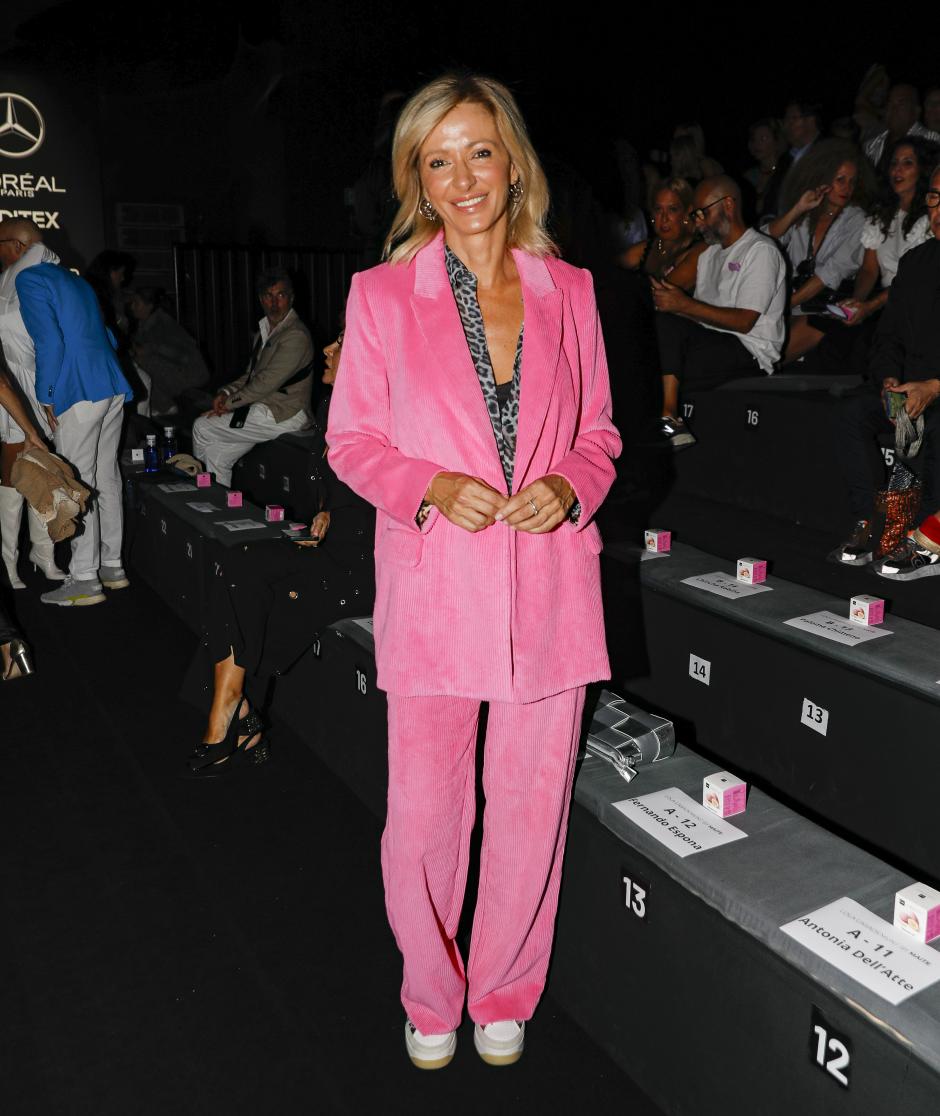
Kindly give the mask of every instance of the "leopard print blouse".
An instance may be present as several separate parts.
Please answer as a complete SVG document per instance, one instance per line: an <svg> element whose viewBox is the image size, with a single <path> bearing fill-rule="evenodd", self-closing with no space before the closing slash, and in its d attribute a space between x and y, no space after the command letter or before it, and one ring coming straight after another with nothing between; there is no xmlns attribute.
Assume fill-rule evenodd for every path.
<svg viewBox="0 0 940 1116"><path fill-rule="evenodd" d="M516 446L519 405L521 362L524 326L520 331L514 359L512 380L505 402L501 404L498 391L486 339L483 319L477 296L477 278L445 244L445 256L448 275L468 345L488 411L508 490L511 495Z"/></svg>

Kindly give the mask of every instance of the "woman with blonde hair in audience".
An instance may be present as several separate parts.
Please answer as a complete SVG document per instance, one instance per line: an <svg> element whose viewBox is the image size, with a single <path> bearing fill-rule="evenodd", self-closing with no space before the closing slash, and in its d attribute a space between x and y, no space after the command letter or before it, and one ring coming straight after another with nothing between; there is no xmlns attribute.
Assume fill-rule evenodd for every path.
<svg viewBox="0 0 940 1116"><path fill-rule="evenodd" d="M654 235L628 249L621 258L624 267L658 279L669 277L670 282L689 292L695 286L697 259L706 246L704 242L696 237L689 215L692 201L692 189L684 179L672 178L662 182L653 192L651 209Z"/></svg>
<svg viewBox="0 0 940 1116"><path fill-rule="evenodd" d="M781 192L781 215L766 224L763 230L779 240L792 265L790 334L783 363L798 358L819 344L825 334L808 319L811 314L832 313L827 308L837 302L846 285L854 279L863 259L861 232L866 220L865 208L871 195L872 173L869 163L855 146L839 140L829 139L817 143L788 173Z"/></svg>

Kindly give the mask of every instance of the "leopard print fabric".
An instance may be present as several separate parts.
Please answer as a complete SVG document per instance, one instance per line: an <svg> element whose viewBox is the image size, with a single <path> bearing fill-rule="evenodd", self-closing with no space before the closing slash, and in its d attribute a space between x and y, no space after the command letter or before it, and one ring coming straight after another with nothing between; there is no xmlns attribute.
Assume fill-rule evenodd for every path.
<svg viewBox="0 0 940 1116"><path fill-rule="evenodd" d="M520 331L515 354L511 387L505 404L501 407L486 338L483 319L477 296L477 278L446 245L445 256L448 275L470 352L482 390L492 426L508 490L511 495L518 421L521 362L524 326Z"/></svg>

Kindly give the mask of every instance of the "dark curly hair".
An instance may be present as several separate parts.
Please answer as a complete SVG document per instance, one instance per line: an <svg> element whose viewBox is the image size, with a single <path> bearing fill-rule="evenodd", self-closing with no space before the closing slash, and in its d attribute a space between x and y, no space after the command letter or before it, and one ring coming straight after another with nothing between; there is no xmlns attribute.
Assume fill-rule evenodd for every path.
<svg viewBox="0 0 940 1116"><path fill-rule="evenodd" d="M831 182L842 163L850 163L856 166L858 174L856 186L850 204L866 209L874 192L875 177L870 162L854 144L841 139L828 139L817 142L790 170L782 183L780 201L780 213L787 213L806 191ZM817 207L802 216L798 224L808 221L811 228L815 228L823 207Z"/></svg>
<svg viewBox="0 0 940 1116"><path fill-rule="evenodd" d="M918 220L927 213L925 198L932 172L940 157L940 147L917 136L904 136L897 140L887 149L880 178L878 195L868 214L877 221L886 239L892 221L899 208L898 199L890 180L890 167L897 151L903 147L912 147L918 166L918 175L912 202L902 224L902 231L905 239Z"/></svg>

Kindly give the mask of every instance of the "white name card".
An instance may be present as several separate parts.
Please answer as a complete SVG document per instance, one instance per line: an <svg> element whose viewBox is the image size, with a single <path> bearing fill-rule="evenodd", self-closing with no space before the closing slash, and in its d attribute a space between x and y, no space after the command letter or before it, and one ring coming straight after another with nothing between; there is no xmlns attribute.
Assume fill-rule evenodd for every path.
<svg viewBox="0 0 940 1116"><path fill-rule="evenodd" d="M739 582L735 576L731 576L719 571L683 579L682 583L704 590L728 599L740 599L769 591L773 588L765 584L755 585Z"/></svg>
<svg viewBox="0 0 940 1116"><path fill-rule="evenodd" d="M893 633L880 627L869 627L857 624L828 610L825 610L784 621L788 625L812 633L847 646L855 646L870 640L889 635Z"/></svg>
<svg viewBox="0 0 940 1116"><path fill-rule="evenodd" d="M918 943L850 898L843 898L781 927L782 931L880 997L895 1005L940 980L940 953L930 947Z"/></svg>
<svg viewBox="0 0 940 1116"><path fill-rule="evenodd" d="M678 788L669 788L650 794L617 802L612 805L633 822L677 855L684 858L695 853L718 847L747 836L743 831L717 816Z"/></svg>

